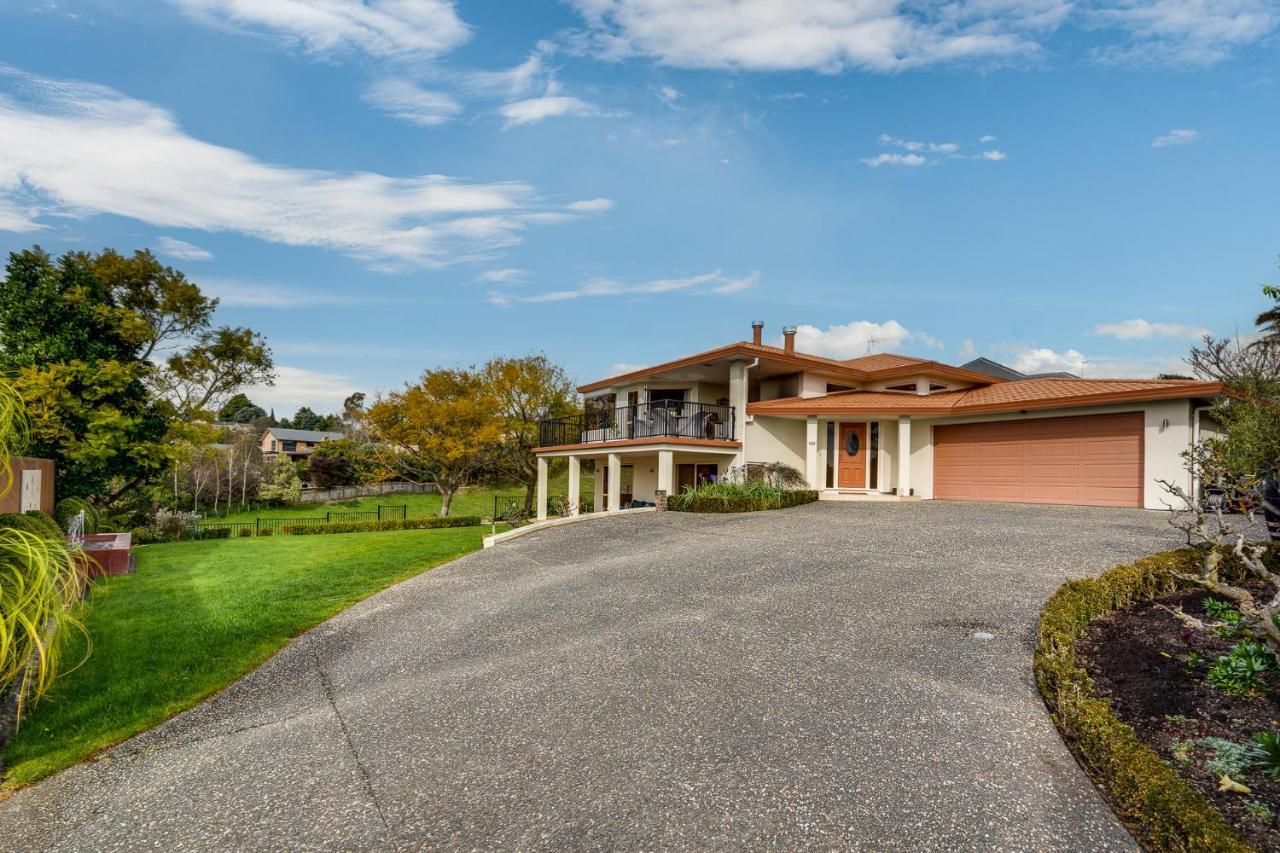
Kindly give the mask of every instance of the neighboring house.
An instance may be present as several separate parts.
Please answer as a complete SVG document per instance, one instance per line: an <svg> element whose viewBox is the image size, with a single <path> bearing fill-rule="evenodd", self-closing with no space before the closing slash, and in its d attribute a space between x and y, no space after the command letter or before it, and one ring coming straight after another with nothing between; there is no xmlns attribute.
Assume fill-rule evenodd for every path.
<svg viewBox="0 0 1280 853"><path fill-rule="evenodd" d="M292 429L275 427L270 427L262 434L261 447L264 459L270 460L281 454L285 454L295 461L305 459L320 443L343 439L344 435L338 432Z"/></svg>
<svg viewBox="0 0 1280 853"><path fill-rule="evenodd" d="M1028 377L985 358L961 367L889 353L839 360L794 351L795 329L785 328L783 348L762 344L762 323L755 323L753 339L580 386L587 403L585 415L548 421L541 424L539 512L545 515L547 459L568 457L570 505L576 506L581 459L597 461L595 507L614 510L634 501L653 502L656 489L676 493L701 479L745 463L783 462L801 471L824 498L890 497L1164 508L1166 496L1159 479L1193 488L1180 455L1199 434L1203 409L1222 389L1220 383L1183 380L1078 378L1070 374Z"/></svg>
<svg viewBox="0 0 1280 853"><path fill-rule="evenodd" d="M31 457L11 456L9 460L13 485L8 492L0 496L0 513L14 513L37 509L52 514L55 506L55 463L51 460Z"/></svg>

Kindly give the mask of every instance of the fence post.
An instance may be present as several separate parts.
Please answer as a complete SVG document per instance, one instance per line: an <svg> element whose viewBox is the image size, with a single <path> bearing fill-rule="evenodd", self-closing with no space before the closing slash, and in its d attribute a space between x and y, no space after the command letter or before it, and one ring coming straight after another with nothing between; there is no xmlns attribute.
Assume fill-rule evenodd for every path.
<svg viewBox="0 0 1280 853"><path fill-rule="evenodd" d="M254 522L255 528L255 537L259 535L260 531L260 518L256 517Z"/></svg>
<svg viewBox="0 0 1280 853"><path fill-rule="evenodd" d="M382 511L383 507L379 504L377 507L377 518L379 521L382 520Z"/></svg>
<svg viewBox="0 0 1280 853"><path fill-rule="evenodd" d="M331 512L326 511L328 512L326 512L325 520L326 518L326 523L329 523L331 519Z"/></svg>

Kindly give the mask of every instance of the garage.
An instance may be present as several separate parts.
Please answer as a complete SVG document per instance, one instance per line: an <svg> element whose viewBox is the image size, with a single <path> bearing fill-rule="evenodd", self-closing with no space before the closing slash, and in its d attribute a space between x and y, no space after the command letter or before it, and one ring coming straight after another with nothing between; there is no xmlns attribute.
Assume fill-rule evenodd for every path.
<svg viewBox="0 0 1280 853"><path fill-rule="evenodd" d="M934 495L936 499L1136 507L1142 507L1143 414L1137 413L988 422L934 427Z"/></svg>

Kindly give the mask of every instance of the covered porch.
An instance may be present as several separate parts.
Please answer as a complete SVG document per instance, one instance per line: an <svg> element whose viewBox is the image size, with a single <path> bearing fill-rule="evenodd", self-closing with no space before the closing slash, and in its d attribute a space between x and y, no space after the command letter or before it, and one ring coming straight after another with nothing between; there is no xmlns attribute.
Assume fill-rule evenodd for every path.
<svg viewBox="0 0 1280 853"><path fill-rule="evenodd" d="M911 497L916 492L912 480L912 457L927 440L928 427L917 425L917 435L913 437L913 419L907 416L842 415L833 417L809 416L805 418L805 471L811 488L818 490L822 498L865 497Z"/></svg>
<svg viewBox="0 0 1280 853"><path fill-rule="evenodd" d="M581 491L583 461L592 460L595 466L593 507L598 514L655 505L658 491L673 495L700 481L725 473L741 451L737 442L676 438L667 441L558 449L538 453L538 474L536 516L540 522L548 517L548 479L550 459L564 457L568 465L566 513L573 517L581 513L584 496Z"/></svg>

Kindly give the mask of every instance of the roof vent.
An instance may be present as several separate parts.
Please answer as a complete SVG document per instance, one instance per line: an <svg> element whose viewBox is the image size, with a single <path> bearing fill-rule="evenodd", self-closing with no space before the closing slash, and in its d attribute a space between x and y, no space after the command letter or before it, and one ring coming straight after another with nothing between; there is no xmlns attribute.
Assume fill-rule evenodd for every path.
<svg viewBox="0 0 1280 853"><path fill-rule="evenodd" d="M756 319L752 324L753 337L752 338L753 344L758 345L762 345L762 335L764 326L764 322Z"/></svg>
<svg viewBox="0 0 1280 853"><path fill-rule="evenodd" d="M794 354L795 350L795 338L797 330L796 326L792 325L783 327L784 347L784 351L789 354Z"/></svg>

